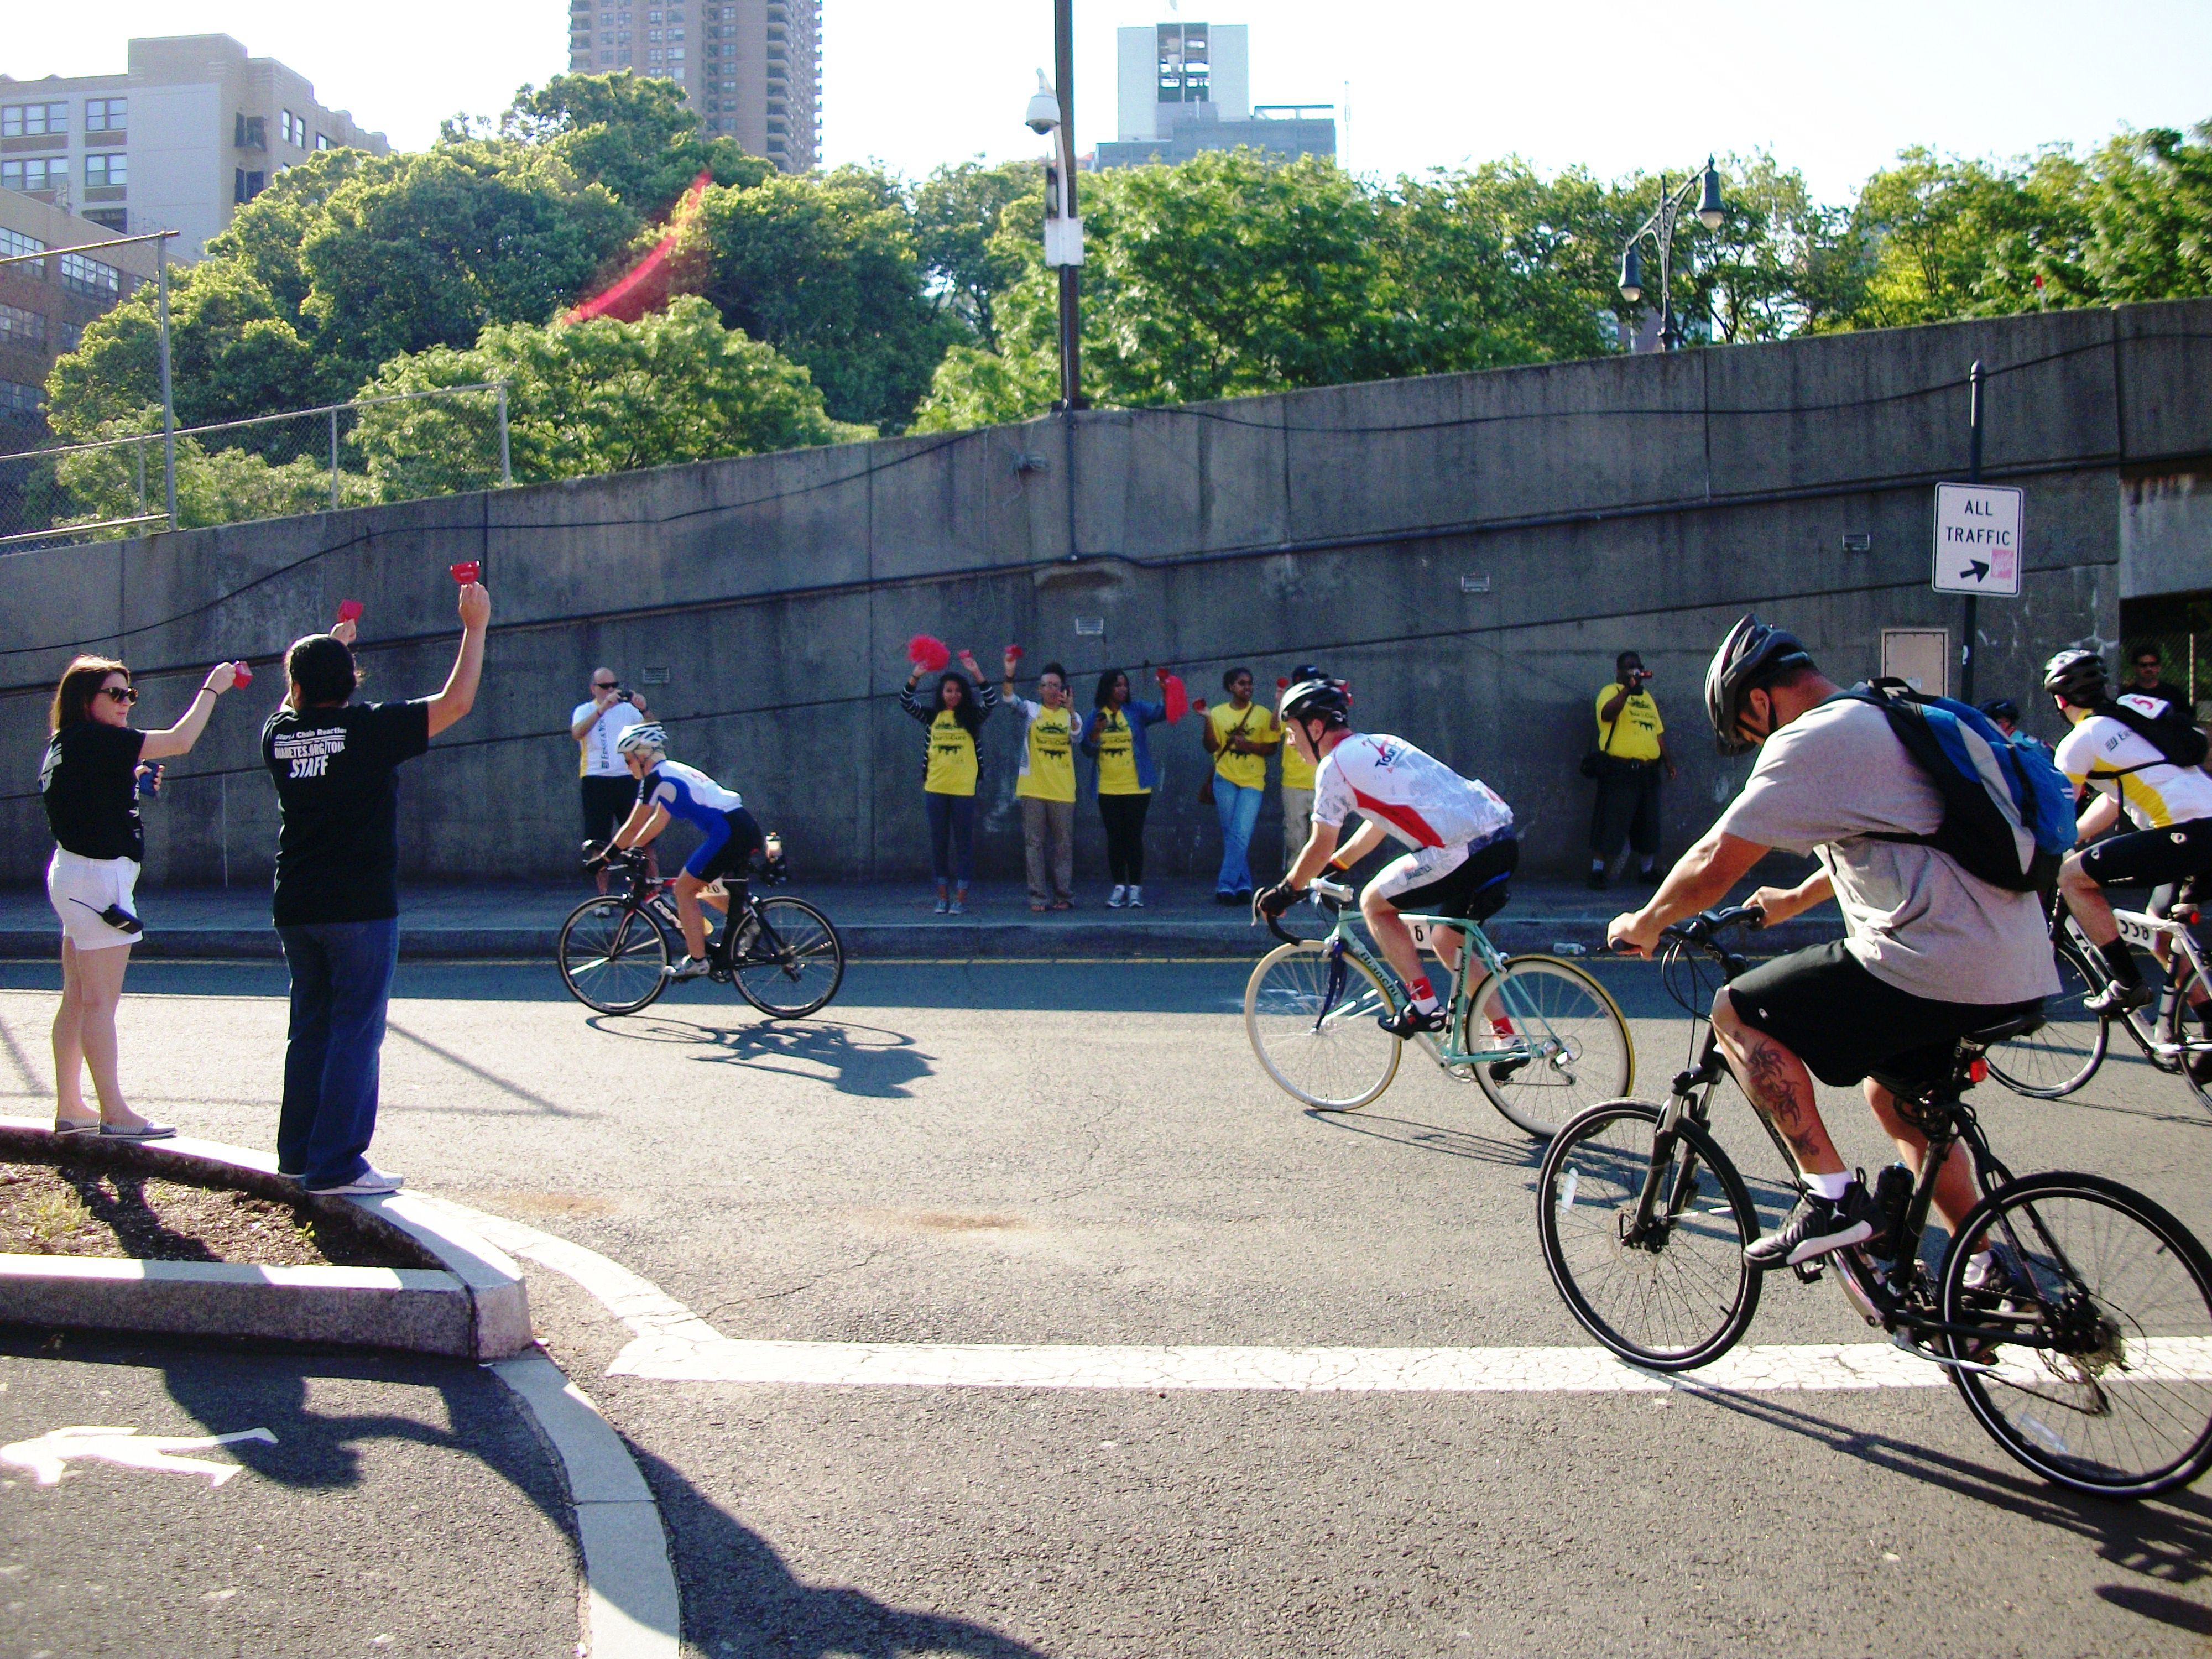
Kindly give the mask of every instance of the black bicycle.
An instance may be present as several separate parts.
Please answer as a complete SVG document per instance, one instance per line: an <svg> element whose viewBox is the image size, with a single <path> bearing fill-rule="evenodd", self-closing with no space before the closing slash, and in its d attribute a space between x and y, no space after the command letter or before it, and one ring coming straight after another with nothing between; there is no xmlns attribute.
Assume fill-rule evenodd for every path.
<svg viewBox="0 0 2212 1659"><path fill-rule="evenodd" d="M1902 1163L1883 1170L1873 1187L1880 1218L1869 1241L1791 1269L1810 1284L1830 1265L1855 1308L1905 1352L1946 1368L1977 1419L2010 1455L2051 1482L2105 1497L2143 1498L2191 1483L2212 1463L2212 1260L2192 1234L2153 1200L2099 1176L2060 1171L2014 1178L1992 1152L1964 1093L1988 1073L1984 1051L2033 1028L2030 1016L1964 1037L1935 1076L1879 1077L1929 1142L1918 1178ZM1755 1313L1764 1278L1742 1255L1760 1224L1746 1185L1711 1134L1712 1094L1729 1073L1709 1021L1710 969L1731 980L1748 965L1718 940L1759 913L1735 908L1712 910L1665 930L1662 970L1668 989L1692 1016L1691 1059L1663 1106L1626 1098L1590 1107L1559 1131L1540 1168L1537 1224L1548 1272L1577 1322L1618 1356L1655 1370L1686 1371L1717 1360L1741 1338ZM1958 1142L1967 1146L1982 1197L1936 1261L1920 1257L1938 1172ZM1765 1126L1796 1184L1795 1163L1771 1125Z"/></svg>
<svg viewBox="0 0 2212 1659"><path fill-rule="evenodd" d="M673 880L648 876L643 853L629 848L609 855L608 865L628 878L625 891L587 899L569 914L560 932L556 960L564 982L576 999L599 1012L624 1016L653 1004L668 984L671 960L681 951L683 935L672 895ZM789 895L758 896L749 880L730 884L727 918L708 945L709 981L733 984L751 1006L773 1018L798 1018L814 1014L830 1001L841 985L846 961L842 943L831 921L814 906ZM774 864L763 873L774 880Z"/></svg>

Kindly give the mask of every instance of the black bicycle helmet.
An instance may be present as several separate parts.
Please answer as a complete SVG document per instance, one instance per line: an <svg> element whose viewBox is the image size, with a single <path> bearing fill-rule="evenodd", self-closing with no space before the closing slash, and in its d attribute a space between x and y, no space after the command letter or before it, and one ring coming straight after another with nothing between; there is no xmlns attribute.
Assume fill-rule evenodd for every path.
<svg viewBox="0 0 2212 1659"><path fill-rule="evenodd" d="M1279 715L1283 720L1322 719L1330 729L1349 726L1349 702L1341 682L1322 677L1300 681L1285 690L1279 707Z"/></svg>
<svg viewBox="0 0 2212 1659"><path fill-rule="evenodd" d="M1745 696L1751 690L1769 684L1780 670L1812 666L1812 659L1797 636L1747 615L1730 629L1709 665L1705 684L1705 708L1723 754L1740 755L1754 746L1739 737L1738 727Z"/></svg>
<svg viewBox="0 0 2212 1659"><path fill-rule="evenodd" d="M2109 694L2106 667L2100 653L2079 648L2069 648L2056 653L2045 665L2042 684L2045 690L2075 706L2088 708L2105 701Z"/></svg>
<svg viewBox="0 0 2212 1659"><path fill-rule="evenodd" d="M1978 711L1995 721L2008 722L2016 726L2022 720L2018 704L2008 698L1993 698L1977 704Z"/></svg>

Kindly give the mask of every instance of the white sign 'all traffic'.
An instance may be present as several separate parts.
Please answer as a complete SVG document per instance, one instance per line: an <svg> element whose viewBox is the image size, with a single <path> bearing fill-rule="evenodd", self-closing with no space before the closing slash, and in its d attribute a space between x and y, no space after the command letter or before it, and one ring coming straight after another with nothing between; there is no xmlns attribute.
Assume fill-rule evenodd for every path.
<svg viewBox="0 0 2212 1659"><path fill-rule="evenodd" d="M1938 592L2017 597L2021 587L2023 490L2001 485L1938 483L1936 509L1932 586Z"/></svg>

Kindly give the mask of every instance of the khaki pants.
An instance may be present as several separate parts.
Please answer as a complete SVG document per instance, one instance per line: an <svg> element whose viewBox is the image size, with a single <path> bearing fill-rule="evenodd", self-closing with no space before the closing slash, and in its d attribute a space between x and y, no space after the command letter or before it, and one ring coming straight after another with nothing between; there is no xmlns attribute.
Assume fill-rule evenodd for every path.
<svg viewBox="0 0 2212 1659"><path fill-rule="evenodd" d="M1033 904L1072 901L1073 818L1075 803L1020 797L1029 895Z"/></svg>
<svg viewBox="0 0 2212 1659"><path fill-rule="evenodd" d="M1297 788L1286 786L1281 788L1284 845L1282 860L1284 870L1289 870L1309 836L1315 792L1312 788Z"/></svg>

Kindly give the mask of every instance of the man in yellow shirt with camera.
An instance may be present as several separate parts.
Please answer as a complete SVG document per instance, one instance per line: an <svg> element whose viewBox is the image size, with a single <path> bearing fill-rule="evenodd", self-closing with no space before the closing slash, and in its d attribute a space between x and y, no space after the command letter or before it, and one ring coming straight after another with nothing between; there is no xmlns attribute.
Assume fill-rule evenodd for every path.
<svg viewBox="0 0 2212 1659"><path fill-rule="evenodd" d="M1661 775L1674 778L1677 770L1664 745L1664 723L1648 688L1652 678L1634 651L1618 655L1615 678L1596 696L1597 742L1586 758L1584 770L1597 781L1590 836L1591 862L1587 885L1601 890L1608 884L1612 866L1626 840L1637 855L1641 879L1655 884L1662 876L1657 860L1661 843Z"/></svg>

